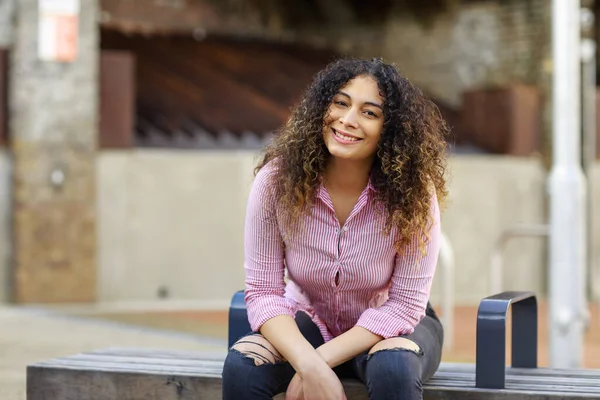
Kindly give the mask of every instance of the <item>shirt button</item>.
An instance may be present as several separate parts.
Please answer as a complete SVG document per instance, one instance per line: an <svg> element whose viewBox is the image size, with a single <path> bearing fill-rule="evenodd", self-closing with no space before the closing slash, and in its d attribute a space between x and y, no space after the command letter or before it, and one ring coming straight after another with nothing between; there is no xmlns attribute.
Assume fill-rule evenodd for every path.
<svg viewBox="0 0 600 400"><path fill-rule="evenodd" d="M348 227L344 227L343 230L343 231L347 231L348 229Z"/></svg>

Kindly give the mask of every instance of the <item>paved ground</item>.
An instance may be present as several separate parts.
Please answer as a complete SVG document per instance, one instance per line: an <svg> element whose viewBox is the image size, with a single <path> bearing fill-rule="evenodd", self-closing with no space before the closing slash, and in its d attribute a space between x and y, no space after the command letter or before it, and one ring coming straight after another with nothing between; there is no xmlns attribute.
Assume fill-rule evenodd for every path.
<svg viewBox="0 0 600 400"><path fill-rule="evenodd" d="M25 373L27 365L38 361L106 347L137 347L224 352L225 341L174 332L166 332L140 325L125 325L100 319L75 318L45 311L19 308L0 307L0 400L25 400Z"/></svg>
<svg viewBox="0 0 600 400"><path fill-rule="evenodd" d="M227 316L226 312L137 312L99 313L95 311L84 317L80 307L75 316L72 310L61 312L30 308L0 307L0 400L25 400L25 369L27 365L42 360L107 347L137 347L219 352L223 352L226 346ZM453 349L444 351L444 361L473 362L475 358L475 333L476 307L457 307L455 311L455 341ZM600 326L597 307L592 305L590 326L585 339L585 368L600 368ZM539 361L541 366L548 365L546 308L543 303L540 307L539 333Z"/></svg>

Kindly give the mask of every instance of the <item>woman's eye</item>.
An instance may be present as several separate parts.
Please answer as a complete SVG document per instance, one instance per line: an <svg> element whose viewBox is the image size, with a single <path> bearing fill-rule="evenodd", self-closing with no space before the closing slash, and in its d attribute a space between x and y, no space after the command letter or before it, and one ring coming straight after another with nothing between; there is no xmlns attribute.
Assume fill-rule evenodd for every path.
<svg viewBox="0 0 600 400"><path fill-rule="evenodd" d="M368 111L365 111L366 114L371 117L377 117L377 114L375 112L367 110Z"/></svg>
<svg viewBox="0 0 600 400"><path fill-rule="evenodd" d="M337 102L333 102L337 105L344 106L344 107L347 106L347 103L343 101L335 101Z"/></svg>

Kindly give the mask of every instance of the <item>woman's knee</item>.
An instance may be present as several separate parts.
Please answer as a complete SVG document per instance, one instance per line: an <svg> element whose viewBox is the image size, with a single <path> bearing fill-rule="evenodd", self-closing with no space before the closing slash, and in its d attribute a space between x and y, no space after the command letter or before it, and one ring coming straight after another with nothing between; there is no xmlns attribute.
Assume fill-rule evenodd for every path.
<svg viewBox="0 0 600 400"><path fill-rule="evenodd" d="M255 366L259 366L265 364L276 364L286 362L283 358L270 342L260 334L252 334L237 341L230 350L231 353L237 354L243 358L252 360Z"/></svg>
<svg viewBox="0 0 600 400"><path fill-rule="evenodd" d="M367 382L371 390L378 392L385 392L389 391L414 396L422 392L422 358L423 354L421 349L416 343L404 338L394 338L382 341L373 347L369 352L366 370L366 374ZM408 398L419 398L417 397L405 397Z"/></svg>
<svg viewBox="0 0 600 400"><path fill-rule="evenodd" d="M374 345L369 351L370 356L371 355L380 351L393 350L401 350L412 351L418 354L421 353L420 346L413 341L409 339L402 337L392 338L383 340Z"/></svg>
<svg viewBox="0 0 600 400"><path fill-rule="evenodd" d="M229 351L224 363L222 376L224 380L232 382L239 382L249 375L256 367L266 365L275 365L282 362L281 357L271 344L260 334L252 334L241 339L232 346Z"/></svg>
<svg viewBox="0 0 600 400"><path fill-rule="evenodd" d="M290 381L294 373L293 368L286 363L270 343L260 335L251 335L241 339L231 347L225 360L222 373L223 393L223 399L264 398L271 398L276 394L284 390L283 384Z"/></svg>

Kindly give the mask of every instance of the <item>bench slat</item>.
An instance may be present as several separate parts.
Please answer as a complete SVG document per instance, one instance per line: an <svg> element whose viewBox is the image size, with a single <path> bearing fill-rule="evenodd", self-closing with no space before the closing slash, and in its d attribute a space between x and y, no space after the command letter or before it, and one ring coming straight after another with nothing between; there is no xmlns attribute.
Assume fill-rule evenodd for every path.
<svg viewBox="0 0 600 400"><path fill-rule="evenodd" d="M139 355L128 357L91 354L81 354L75 356L53 360L49 363L41 363L37 365L53 367L83 370L108 371L115 370L123 372L129 372L169 374L185 374L193 376L220 376L223 361L217 360L204 360L197 358L180 359L172 358L167 359L161 358L140 357ZM600 392L600 376L569 377L557 376L552 379L553 390L560 391ZM449 371L441 368L430 382L439 385L452 385L452 381L465 382L474 387L475 376L473 372L466 370L462 372ZM507 374L507 386L515 388L523 386L529 386L540 385L549 387L545 376L527 376L523 374L513 375Z"/></svg>
<svg viewBox="0 0 600 400"><path fill-rule="evenodd" d="M600 389L600 377L554 377L550 380L548 377L519 375L506 375L506 383L512 383L529 382L533 383L540 382L552 382L553 384L557 384L571 386L585 385L596 386ZM471 380L474 382L475 378L475 374L461 373L456 373L456 374L445 372L439 372L431 379L437 381L442 381L461 380L459 381Z"/></svg>
<svg viewBox="0 0 600 400"><path fill-rule="evenodd" d="M221 370L223 366L223 361L180 360L176 362L163 359L136 358L118 357L110 357L106 356L100 357L79 356L71 358L64 358L53 360L51 364L45 363L40 363L40 365L67 364L84 367L88 365L92 367L100 365L119 365L128 366L132 368L153 368L157 367L172 368L186 368L188 367L202 370L207 369L217 369Z"/></svg>
<svg viewBox="0 0 600 400"><path fill-rule="evenodd" d="M155 359L168 359L183 360L185 359L203 361L216 361L225 359L226 353L222 352L218 353L192 352L175 350L122 348L115 347L97 350L89 352L84 355L101 355L131 357L137 357ZM562 377L569 376L575 376L577 377L588 376L597 378L600 377L600 371L588 369L555 369L545 368L529 369L515 368L507 367L507 375L525 375L558 376ZM475 373L475 365L468 363L441 363L438 372L466 372Z"/></svg>
<svg viewBox="0 0 600 400"><path fill-rule="evenodd" d="M134 357L150 358L175 359L179 360L183 359L206 360L224 360L226 356L227 352L199 352L176 350L152 349L122 348L115 347L96 350L84 353L88 355L104 355L111 356Z"/></svg>
<svg viewBox="0 0 600 400"><path fill-rule="evenodd" d="M588 369L556 369L544 368L544 367L532 369L526 368L517 368L507 367L507 374L518 375L518 374L531 375L554 376L591 376L595 377L600 376L600 370ZM442 363L437 371L466 372L475 373L475 365L467 363Z"/></svg>

